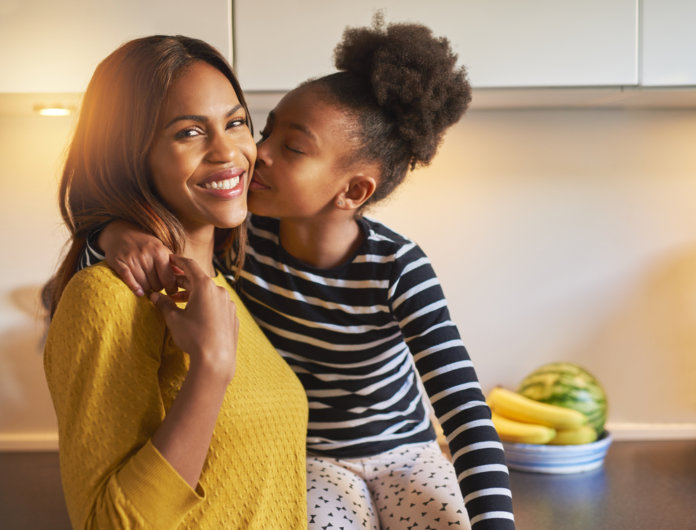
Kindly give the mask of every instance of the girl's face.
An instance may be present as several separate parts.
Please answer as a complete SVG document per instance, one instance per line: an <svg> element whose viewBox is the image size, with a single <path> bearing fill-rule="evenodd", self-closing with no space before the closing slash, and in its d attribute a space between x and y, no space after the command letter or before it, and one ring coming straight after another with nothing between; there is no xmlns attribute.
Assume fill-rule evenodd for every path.
<svg viewBox="0 0 696 530"><path fill-rule="evenodd" d="M246 193L256 156L256 148L248 126L247 116L229 80L219 70L200 60L192 64L172 83L161 112L149 158L154 185L161 198L182 223L188 235L200 229L212 231L213 227L229 228L241 225L247 214Z"/></svg>
<svg viewBox="0 0 696 530"><path fill-rule="evenodd" d="M334 197L343 190L352 174L342 162L346 154L352 150L347 131L354 125L349 115L318 96L317 88L309 86L296 89L287 94L270 114L261 134L262 138L258 144L258 157L253 179L250 185L248 199L250 211L260 215L290 219L310 219L320 220L322 215L333 211Z"/></svg>

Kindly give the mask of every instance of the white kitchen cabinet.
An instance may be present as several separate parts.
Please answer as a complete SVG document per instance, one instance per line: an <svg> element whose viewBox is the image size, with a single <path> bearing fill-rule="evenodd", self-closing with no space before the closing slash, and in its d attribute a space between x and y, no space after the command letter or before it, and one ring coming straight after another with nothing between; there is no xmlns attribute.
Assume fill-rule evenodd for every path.
<svg viewBox="0 0 696 530"><path fill-rule="evenodd" d="M535 87L636 85L638 81L638 4L637 0L585 0L581 1L533 0L433 0L429 2L396 0L354 0L350 2L319 0L236 0L234 21L235 45L235 65L245 90L268 91L288 90L305 79L333 71L332 53L346 26L361 26L369 24L375 11L382 8L388 22L415 21L428 25L435 34L449 37L462 64L466 65L474 87Z"/></svg>
<svg viewBox="0 0 696 530"><path fill-rule="evenodd" d="M0 62L0 92L83 92L94 69L101 60L122 43L133 38L153 34L183 34L205 40L231 59L231 0L199 0L195 3L182 0L3 0L0 4Z"/></svg>
<svg viewBox="0 0 696 530"><path fill-rule="evenodd" d="M642 61L641 84L650 87L696 85L696 3L692 0L642 0Z"/></svg>

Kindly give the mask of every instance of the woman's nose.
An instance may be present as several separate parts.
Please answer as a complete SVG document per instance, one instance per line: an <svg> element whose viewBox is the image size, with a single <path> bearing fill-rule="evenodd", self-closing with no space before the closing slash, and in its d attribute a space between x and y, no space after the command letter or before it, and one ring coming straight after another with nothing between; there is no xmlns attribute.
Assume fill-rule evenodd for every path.
<svg viewBox="0 0 696 530"><path fill-rule="evenodd" d="M223 163L232 161L240 151L240 147L237 143L238 139L232 135L225 133L221 133L213 135L209 148L209 159L213 162L221 162Z"/></svg>

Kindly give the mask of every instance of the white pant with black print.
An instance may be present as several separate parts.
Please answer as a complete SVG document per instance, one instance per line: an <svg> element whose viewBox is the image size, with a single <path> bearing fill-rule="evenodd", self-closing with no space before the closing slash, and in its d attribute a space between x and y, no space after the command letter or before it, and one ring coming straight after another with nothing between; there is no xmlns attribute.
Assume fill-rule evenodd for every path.
<svg viewBox="0 0 696 530"><path fill-rule="evenodd" d="M470 529L469 520L453 466L443 454L437 442L404 446L388 452L366 458L340 459L307 455L308 521L308 530L411 530Z"/></svg>

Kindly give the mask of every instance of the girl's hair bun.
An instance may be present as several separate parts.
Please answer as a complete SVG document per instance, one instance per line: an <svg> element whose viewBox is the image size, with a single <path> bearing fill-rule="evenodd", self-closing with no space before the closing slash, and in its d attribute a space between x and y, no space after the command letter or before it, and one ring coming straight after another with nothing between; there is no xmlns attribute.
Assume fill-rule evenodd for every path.
<svg viewBox="0 0 696 530"><path fill-rule="evenodd" d="M445 130L460 119L471 100L471 89L464 66L456 67L457 57L453 52L447 39L443 37L434 37L430 29L420 24L400 23L385 26L382 15L378 12L371 28L347 28L342 41L336 48L334 54L336 68L368 81L378 106L393 120L400 136L409 146L412 167L428 164L435 154Z"/></svg>

